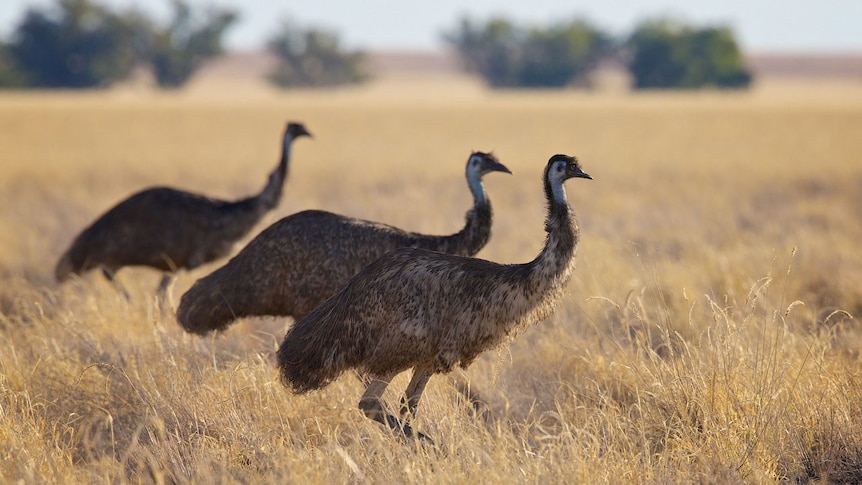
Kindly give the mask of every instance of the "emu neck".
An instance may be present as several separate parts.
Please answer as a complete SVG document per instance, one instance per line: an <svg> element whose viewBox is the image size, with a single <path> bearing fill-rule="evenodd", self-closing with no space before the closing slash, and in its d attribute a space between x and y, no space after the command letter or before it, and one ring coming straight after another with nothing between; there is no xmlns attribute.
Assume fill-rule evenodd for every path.
<svg viewBox="0 0 862 485"><path fill-rule="evenodd" d="M261 220L266 213L276 207L280 200L282 194L284 182L288 172L290 147L292 141L290 136L286 136L284 140L282 155L278 165L269 175L267 183L263 189L258 195L238 200L227 204L223 210L226 221L230 220L231 230L237 238L242 236Z"/></svg>
<svg viewBox="0 0 862 485"><path fill-rule="evenodd" d="M483 185L480 174L473 172L467 172L467 180L469 188L474 199L474 206L477 206L488 203L485 193L484 185Z"/></svg>
<svg viewBox="0 0 862 485"><path fill-rule="evenodd" d="M468 174L468 184L474 199L474 206L465 214L465 225L462 230L449 236L439 237L436 246L431 249L463 256L474 256L486 245L490 237L492 220L492 211L490 200L486 197L483 184L478 176L472 177Z"/></svg>
<svg viewBox="0 0 862 485"><path fill-rule="evenodd" d="M282 195L284 183L288 174L292 136L285 136L283 143L281 159L278 165L269 175L267 183L257 198L262 211L265 212L276 207L280 201Z"/></svg>
<svg viewBox="0 0 862 485"><path fill-rule="evenodd" d="M566 203L549 203L548 215L545 225L547 236L545 245L541 253L531 264L543 267L562 276L565 272L570 270L570 266L574 259L575 250L579 239L579 230L576 218Z"/></svg>
<svg viewBox="0 0 862 485"><path fill-rule="evenodd" d="M528 280L527 286L539 292L548 292L553 295L555 290L560 292L569 279L574 268L574 256L579 237L579 230L576 218L566 202L565 192L561 185L553 187L546 182L545 191L548 202L547 215L545 226L547 234L545 245L540 253L534 260L527 264L529 270L526 276Z"/></svg>

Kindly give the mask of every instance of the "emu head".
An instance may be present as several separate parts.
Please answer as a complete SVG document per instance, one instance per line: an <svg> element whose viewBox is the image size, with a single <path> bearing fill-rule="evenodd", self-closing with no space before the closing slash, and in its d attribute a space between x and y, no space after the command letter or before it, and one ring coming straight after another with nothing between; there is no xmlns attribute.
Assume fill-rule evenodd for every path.
<svg viewBox="0 0 862 485"><path fill-rule="evenodd" d="M488 153L476 151L471 154L468 160L466 170L468 179L473 180L477 180L487 173L497 171L497 172L512 173L505 165L501 164L493 153Z"/></svg>
<svg viewBox="0 0 862 485"><path fill-rule="evenodd" d="M544 182L546 186L546 192L552 193L555 201L559 203L566 203L565 192L563 188L563 182L571 178L582 178L591 179L593 178L582 170L579 160L575 157L561 154L557 154L550 158L546 167L544 177Z"/></svg>
<svg viewBox="0 0 862 485"><path fill-rule="evenodd" d="M284 135L285 139L295 139L302 136L307 136L312 137L311 133L307 130L304 124L295 122L289 122L286 127Z"/></svg>

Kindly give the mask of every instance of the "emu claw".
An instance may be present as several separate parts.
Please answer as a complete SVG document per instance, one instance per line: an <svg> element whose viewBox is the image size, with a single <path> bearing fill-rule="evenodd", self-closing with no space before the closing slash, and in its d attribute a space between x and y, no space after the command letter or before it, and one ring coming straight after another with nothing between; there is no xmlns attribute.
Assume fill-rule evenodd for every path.
<svg viewBox="0 0 862 485"><path fill-rule="evenodd" d="M400 432L405 439L412 439L417 438L434 446L435 446L434 440L422 432L414 431L411 425L408 423L403 422L393 415L387 415L386 420L387 420L387 424L392 430Z"/></svg>

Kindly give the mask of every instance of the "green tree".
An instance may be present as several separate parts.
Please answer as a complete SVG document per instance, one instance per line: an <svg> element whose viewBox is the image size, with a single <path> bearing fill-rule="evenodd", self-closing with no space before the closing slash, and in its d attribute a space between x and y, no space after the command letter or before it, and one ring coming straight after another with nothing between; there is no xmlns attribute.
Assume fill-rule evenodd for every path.
<svg viewBox="0 0 862 485"><path fill-rule="evenodd" d="M269 76L270 81L281 87L329 87L348 84L358 84L370 78L365 68L365 54L360 51L347 51L342 48L337 34L316 28L302 29L290 22L285 22L280 31L268 41L268 50L278 58L278 63Z"/></svg>
<svg viewBox="0 0 862 485"><path fill-rule="evenodd" d="M576 20L569 23L555 25L545 29L533 29L526 38L518 78L520 86L535 87L562 87L574 83L586 85L589 77L600 61L612 52L612 43L609 37L583 21Z"/></svg>
<svg viewBox="0 0 862 485"><path fill-rule="evenodd" d="M13 87L80 88L103 87L128 77L136 65L147 63L151 66L157 82L161 87L176 87L186 82L206 60L222 53L221 39L225 31L236 19L235 13L210 7L202 11L195 11L182 0L174 0L174 18L167 26L160 26L139 11L133 10L117 13L91 0L58 0L51 10L35 8L28 10L10 42L0 46L0 86Z"/></svg>
<svg viewBox="0 0 862 485"><path fill-rule="evenodd" d="M24 75L17 67L13 57L10 53L10 49L8 45L0 44L0 87L17 88L26 86L26 80Z"/></svg>
<svg viewBox="0 0 862 485"><path fill-rule="evenodd" d="M444 40L456 48L464 66L468 71L478 74L492 87L509 87L517 85L519 51L523 42L522 34L516 26L506 19L500 18L492 18L483 25L478 25L472 20L466 17L461 19L458 27L455 31L444 34Z"/></svg>
<svg viewBox="0 0 862 485"><path fill-rule="evenodd" d="M630 58L628 68L634 79L634 88L698 88L708 86L728 88L743 88L750 84L752 77L744 65L744 59L731 31L727 28L717 28L713 27L698 29L672 21L660 20L646 22L637 27L626 43Z"/></svg>
<svg viewBox="0 0 862 485"><path fill-rule="evenodd" d="M10 43L4 47L0 61L0 80L4 85L52 88L85 88L105 86L128 76L134 66L138 56L133 39L135 34L122 17L89 0L59 0L53 9L32 8L27 11L23 20L17 28Z"/></svg>
<svg viewBox="0 0 862 485"><path fill-rule="evenodd" d="M172 20L168 26L152 28L149 51L149 57L155 79L159 86L169 88L179 87L186 83L205 62L223 53L222 38L227 29L237 20L238 16L234 11L209 7L202 11L196 11L183 0L173 0L174 14Z"/></svg>
<svg viewBox="0 0 862 485"><path fill-rule="evenodd" d="M558 88L573 84L588 85L590 75L601 60L613 52L613 43L609 37L583 20L575 20L546 27L522 28L503 18L493 18L480 25L468 18L462 18L457 28L444 34L444 40L455 47L466 69L479 75L492 87L533 87Z"/></svg>

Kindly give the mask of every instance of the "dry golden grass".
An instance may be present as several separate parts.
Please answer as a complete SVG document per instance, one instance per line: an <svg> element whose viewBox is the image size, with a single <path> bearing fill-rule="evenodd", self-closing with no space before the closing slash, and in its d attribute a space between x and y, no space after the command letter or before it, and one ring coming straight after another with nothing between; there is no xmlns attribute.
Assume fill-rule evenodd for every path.
<svg viewBox="0 0 862 485"><path fill-rule="evenodd" d="M0 481L30 483L264 483L431 482L454 483L767 483L776 481L853 483L862 480L862 329L850 316L862 313L862 87L763 87L746 94L485 93L471 82L384 83L361 89L329 92L220 91L215 85L184 93L0 94ZM583 229L576 276L558 313L498 352L487 354L466 372L489 406L487 419L471 415L448 379L435 376L422 400L417 426L441 443L437 450L405 444L362 416L356 406L362 388L347 376L322 391L294 397L277 382L273 356L290 320L249 318L217 337L192 337L154 310L155 272L128 268L118 276L134 297L128 302L95 273L60 287L51 280L54 263L74 235L107 207L139 188L162 183L232 199L258 190L277 158L280 132L286 119L304 121L317 138L297 143L283 203L260 227L305 208L322 208L429 233L449 233L459 228L470 202L462 167L471 149L494 150L515 175L489 175L485 183L495 207L494 235L480 256L502 262L525 262L541 248L543 208L539 177L547 157L558 152L577 154L595 181L572 181L566 187ZM214 266L180 276L174 297ZM395 403L407 380L401 375L386 396Z"/></svg>

